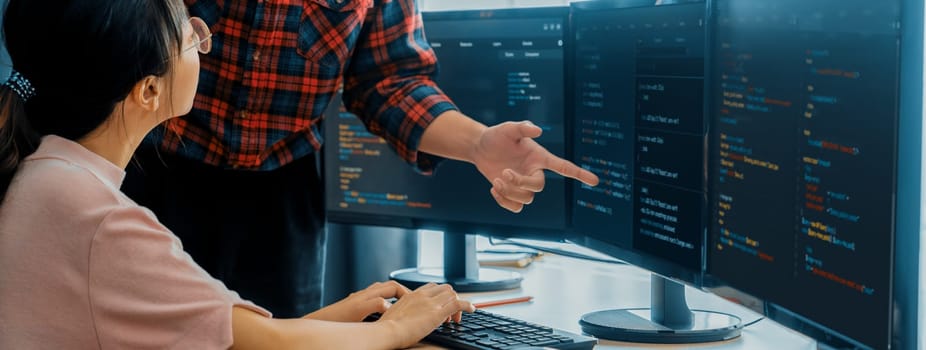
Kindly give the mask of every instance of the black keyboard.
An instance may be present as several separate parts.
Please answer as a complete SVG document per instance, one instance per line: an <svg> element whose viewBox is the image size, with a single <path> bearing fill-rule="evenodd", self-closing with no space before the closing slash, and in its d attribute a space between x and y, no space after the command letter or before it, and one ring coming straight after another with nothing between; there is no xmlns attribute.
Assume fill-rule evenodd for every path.
<svg viewBox="0 0 926 350"><path fill-rule="evenodd" d="M435 344L455 349L492 350L515 349L533 346L538 347L548 347L558 349L591 349L598 343L595 338L589 337L531 323L481 310L471 313L463 313L462 322L445 324L434 330L425 340Z"/></svg>

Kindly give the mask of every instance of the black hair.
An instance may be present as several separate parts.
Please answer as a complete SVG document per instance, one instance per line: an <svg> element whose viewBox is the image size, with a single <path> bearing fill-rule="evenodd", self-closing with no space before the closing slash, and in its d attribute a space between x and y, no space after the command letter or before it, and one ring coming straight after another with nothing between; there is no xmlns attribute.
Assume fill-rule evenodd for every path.
<svg viewBox="0 0 926 350"><path fill-rule="evenodd" d="M4 14L3 35L14 69L30 81L36 94L25 101L6 85L0 87L0 169L0 198L4 196L21 161L38 147L40 136L52 134L75 141L84 137L107 121L117 105L126 98L136 84L147 76L165 76L171 69L171 57L181 51L183 29L188 17L183 3L178 0L11 0Z"/></svg>

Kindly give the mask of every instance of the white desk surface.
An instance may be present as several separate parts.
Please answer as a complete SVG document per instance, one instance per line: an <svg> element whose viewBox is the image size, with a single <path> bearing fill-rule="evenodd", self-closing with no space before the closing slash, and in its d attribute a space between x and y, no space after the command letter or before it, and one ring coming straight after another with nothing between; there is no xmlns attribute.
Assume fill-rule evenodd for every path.
<svg viewBox="0 0 926 350"><path fill-rule="evenodd" d="M463 297L474 302L480 302L529 295L534 297L532 302L491 307L484 310L582 334L578 321L583 314L592 311L606 309L650 307L650 273L634 266L599 263L552 255L546 255L526 268L512 270L522 273L524 280L520 289L492 292L462 294ZM725 349L773 350L786 349L817 349L817 344L814 340L766 319L743 329L741 337L721 342L676 345L631 343L600 340L596 349ZM687 300L690 308L720 311L739 316L745 324L758 319L761 315L712 294L686 287ZM434 349L438 347L423 344L415 348Z"/></svg>

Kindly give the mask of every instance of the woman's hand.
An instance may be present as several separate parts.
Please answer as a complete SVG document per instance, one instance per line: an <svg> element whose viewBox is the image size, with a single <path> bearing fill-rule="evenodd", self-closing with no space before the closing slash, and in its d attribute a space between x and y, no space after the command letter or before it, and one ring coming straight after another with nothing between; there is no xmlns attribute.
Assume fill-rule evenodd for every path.
<svg viewBox="0 0 926 350"><path fill-rule="evenodd" d="M394 281L378 282L371 285L365 289L353 293L336 303L304 316L303 318L331 321L344 322L359 322L371 314L379 312L384 313L392 304L386 299L397 298L401 298L411 291L409 289Z"/></svg>
<svg viewBox="0 0 926 350"><path fill-rule="evenodd" d="M442 323L452 319L455 323L461 321L461 311L471 312L475 311L475 307L469 302L458 298L457 294L450 285L438 285L429 283L403 296L394 304L385 311L378 322L392 323L394 333L398 338L400 347L408 347L417 343Z"/></svg>

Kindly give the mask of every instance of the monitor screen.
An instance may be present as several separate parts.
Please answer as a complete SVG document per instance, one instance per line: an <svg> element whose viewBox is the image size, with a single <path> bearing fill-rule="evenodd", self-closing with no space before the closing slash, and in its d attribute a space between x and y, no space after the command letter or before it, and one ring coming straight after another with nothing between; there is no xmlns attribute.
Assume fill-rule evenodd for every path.
<svg viewBox="0 0 926 350"><path fill-rule="evenodd" d="M601 181L597 188L576 183L572 200L573 226L577 236L592 240L587 245L658 273L697 284L702 266L707 204L706 183L706 126L703 104L705 48L704 3L626 8L612 8L597 2L573 4L574 58L571 65L573 139L572 150L574 162L598 175Z"/></svg>
<svg viewBox="0 0 926 350"><path fill-rule="evenodd" d="M711 187L711 226L708 272L713 277L872 348L886 348L890 341L893 249L898 145L899 1L829 0L736 1L718 0L716 6L715 54L710 99L713 130L710 154Z"/></svg>
<svg viewBox="0 0 926 350"><path fill-rule="evenodd" d="M565 180L556 175L548 175L544 190L519 214L512 213L499 206L490 194L490 183L471 164L447 160L439 166L433 176L420 175L391 151L382 139L369 133L357 119L348 113L326 121L325 135L330 145L326 151L327 203L330 220L343 222L396 225L418 228L466 230L470 233L489 233L503 236L517 233L552 232L561 235L567 224ZM543 128L544 134L536 140L554 154L563 157L565 153L563 39L568 11L564 8L537 8L513 10L437 12L423 14L427 40L436 52L439 64L438 85L466 115L490 126L507 121L529 120ZM485 232L489 227L504 228Z"/></svg>

